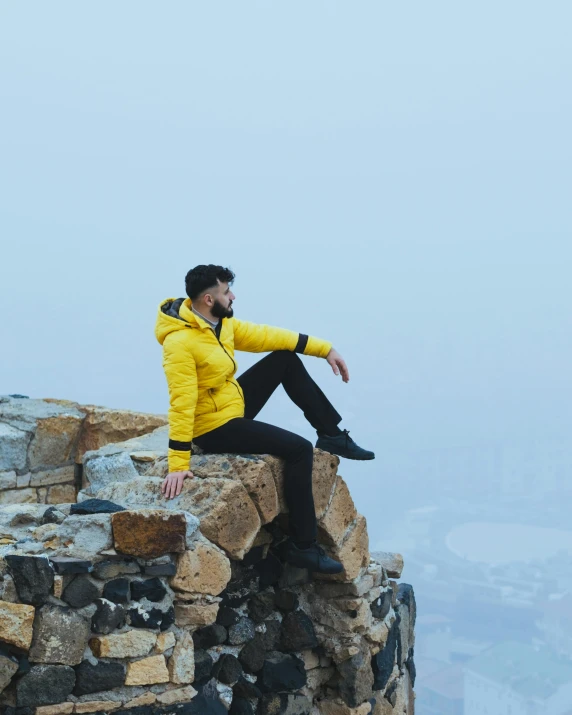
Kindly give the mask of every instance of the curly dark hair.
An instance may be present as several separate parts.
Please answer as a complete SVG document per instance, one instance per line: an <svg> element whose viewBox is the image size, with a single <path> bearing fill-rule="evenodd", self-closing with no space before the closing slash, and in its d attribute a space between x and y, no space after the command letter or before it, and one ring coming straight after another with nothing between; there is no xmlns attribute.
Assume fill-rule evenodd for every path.
<svg viewBox="0 0 572 715"><path fill-rule="evenodd" d="M225 282L230 284L234 281L235 275L230 269L218 265L210 264L208 265L199 265L188 271L185 278L185 284L186 292L190 299L194 300L204 291L217 285L217 281Z"/></svg>

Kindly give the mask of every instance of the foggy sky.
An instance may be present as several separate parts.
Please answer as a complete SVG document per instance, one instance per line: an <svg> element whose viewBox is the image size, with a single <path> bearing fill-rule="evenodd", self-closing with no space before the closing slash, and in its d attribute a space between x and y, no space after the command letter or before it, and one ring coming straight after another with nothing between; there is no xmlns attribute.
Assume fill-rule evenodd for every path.
<svg viewBox="0 0 572 715"><path fill-rule="evenodd" d="M336 405L356 440L379 455L375 463L341 464L361 512L376 517L390 484L383 456L392 451L565 436L572 421L571 257L571 106L570 4L521 2L347 3L328 1L276 3L123 2L3 3L0 7L0 206L2 322L0 392L53 397L153 412L167 412L168 399L159 346L153 335L157 307L164 298L184 296L184 274L199 262L228 264L237 273L235 312L239 318L291 328L331 340L348 362L352 380L344 386L323 360L304 360ZM260 417L311 437L311 429L281 394ZM260 356L238 354L241 372Z"/></svg>

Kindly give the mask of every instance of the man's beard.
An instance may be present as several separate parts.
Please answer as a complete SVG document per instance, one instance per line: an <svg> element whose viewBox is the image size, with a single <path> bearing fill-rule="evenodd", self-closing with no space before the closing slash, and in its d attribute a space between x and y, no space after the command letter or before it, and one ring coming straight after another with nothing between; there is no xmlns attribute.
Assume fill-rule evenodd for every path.
<svg viewBox="0 0 572 715"><path fill-rule="evenodd" d="M211 314L215 317L220 319L225 318L233 318L232 300L230 303L228 308L226 308L216 299L215 302L211 309Z"/></svg>

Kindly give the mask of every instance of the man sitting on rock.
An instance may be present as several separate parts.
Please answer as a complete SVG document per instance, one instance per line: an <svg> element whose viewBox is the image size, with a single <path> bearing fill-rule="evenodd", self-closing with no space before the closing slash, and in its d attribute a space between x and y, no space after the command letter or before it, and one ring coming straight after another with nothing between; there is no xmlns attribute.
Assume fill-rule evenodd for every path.
<svg viewBox="0 0 572 715"><path fill-rule="evenodd" d="M235 296L230 287L235 275L229 269L214 265L198 265L186 274L186 298L167 298L159 306L155 335L163 347L163 363L170 393L168 473L161 490L168 499L181 494L184 479L194 477L190 470L191 440L207 453L271 454L284 459L284 492L289 511L290 537L283 556L290 564L322 573L339 573L343 565L328 556L316 542L317 528L312 489L313 444L299 435L255 419L280 383L317 432L316 447L338 456L360 460L374 459L374 453L358 446L346 431L339 428L340 416L308 373L298 353L324 358L345 383L349 381L348 369L340 354L327 341L288 330L239 320L233 317L232 306ZM250 352L271 352L236 379L235 349Z"/></svg>

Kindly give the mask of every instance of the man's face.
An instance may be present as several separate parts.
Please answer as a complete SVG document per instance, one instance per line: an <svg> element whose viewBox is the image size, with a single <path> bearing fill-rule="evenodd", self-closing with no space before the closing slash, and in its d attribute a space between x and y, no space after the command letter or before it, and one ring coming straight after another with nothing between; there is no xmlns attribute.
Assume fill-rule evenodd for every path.
<svg viewBox="0 0 572 715"><path fill-rule="evenodd" d="M233 317L233 313L232 304L235 299L235 296L231 290L228 283L219 282L217 287L211 291L209 291L212 297L212 304L210 307L211 313L218 318L229 318Z"/></svg>

